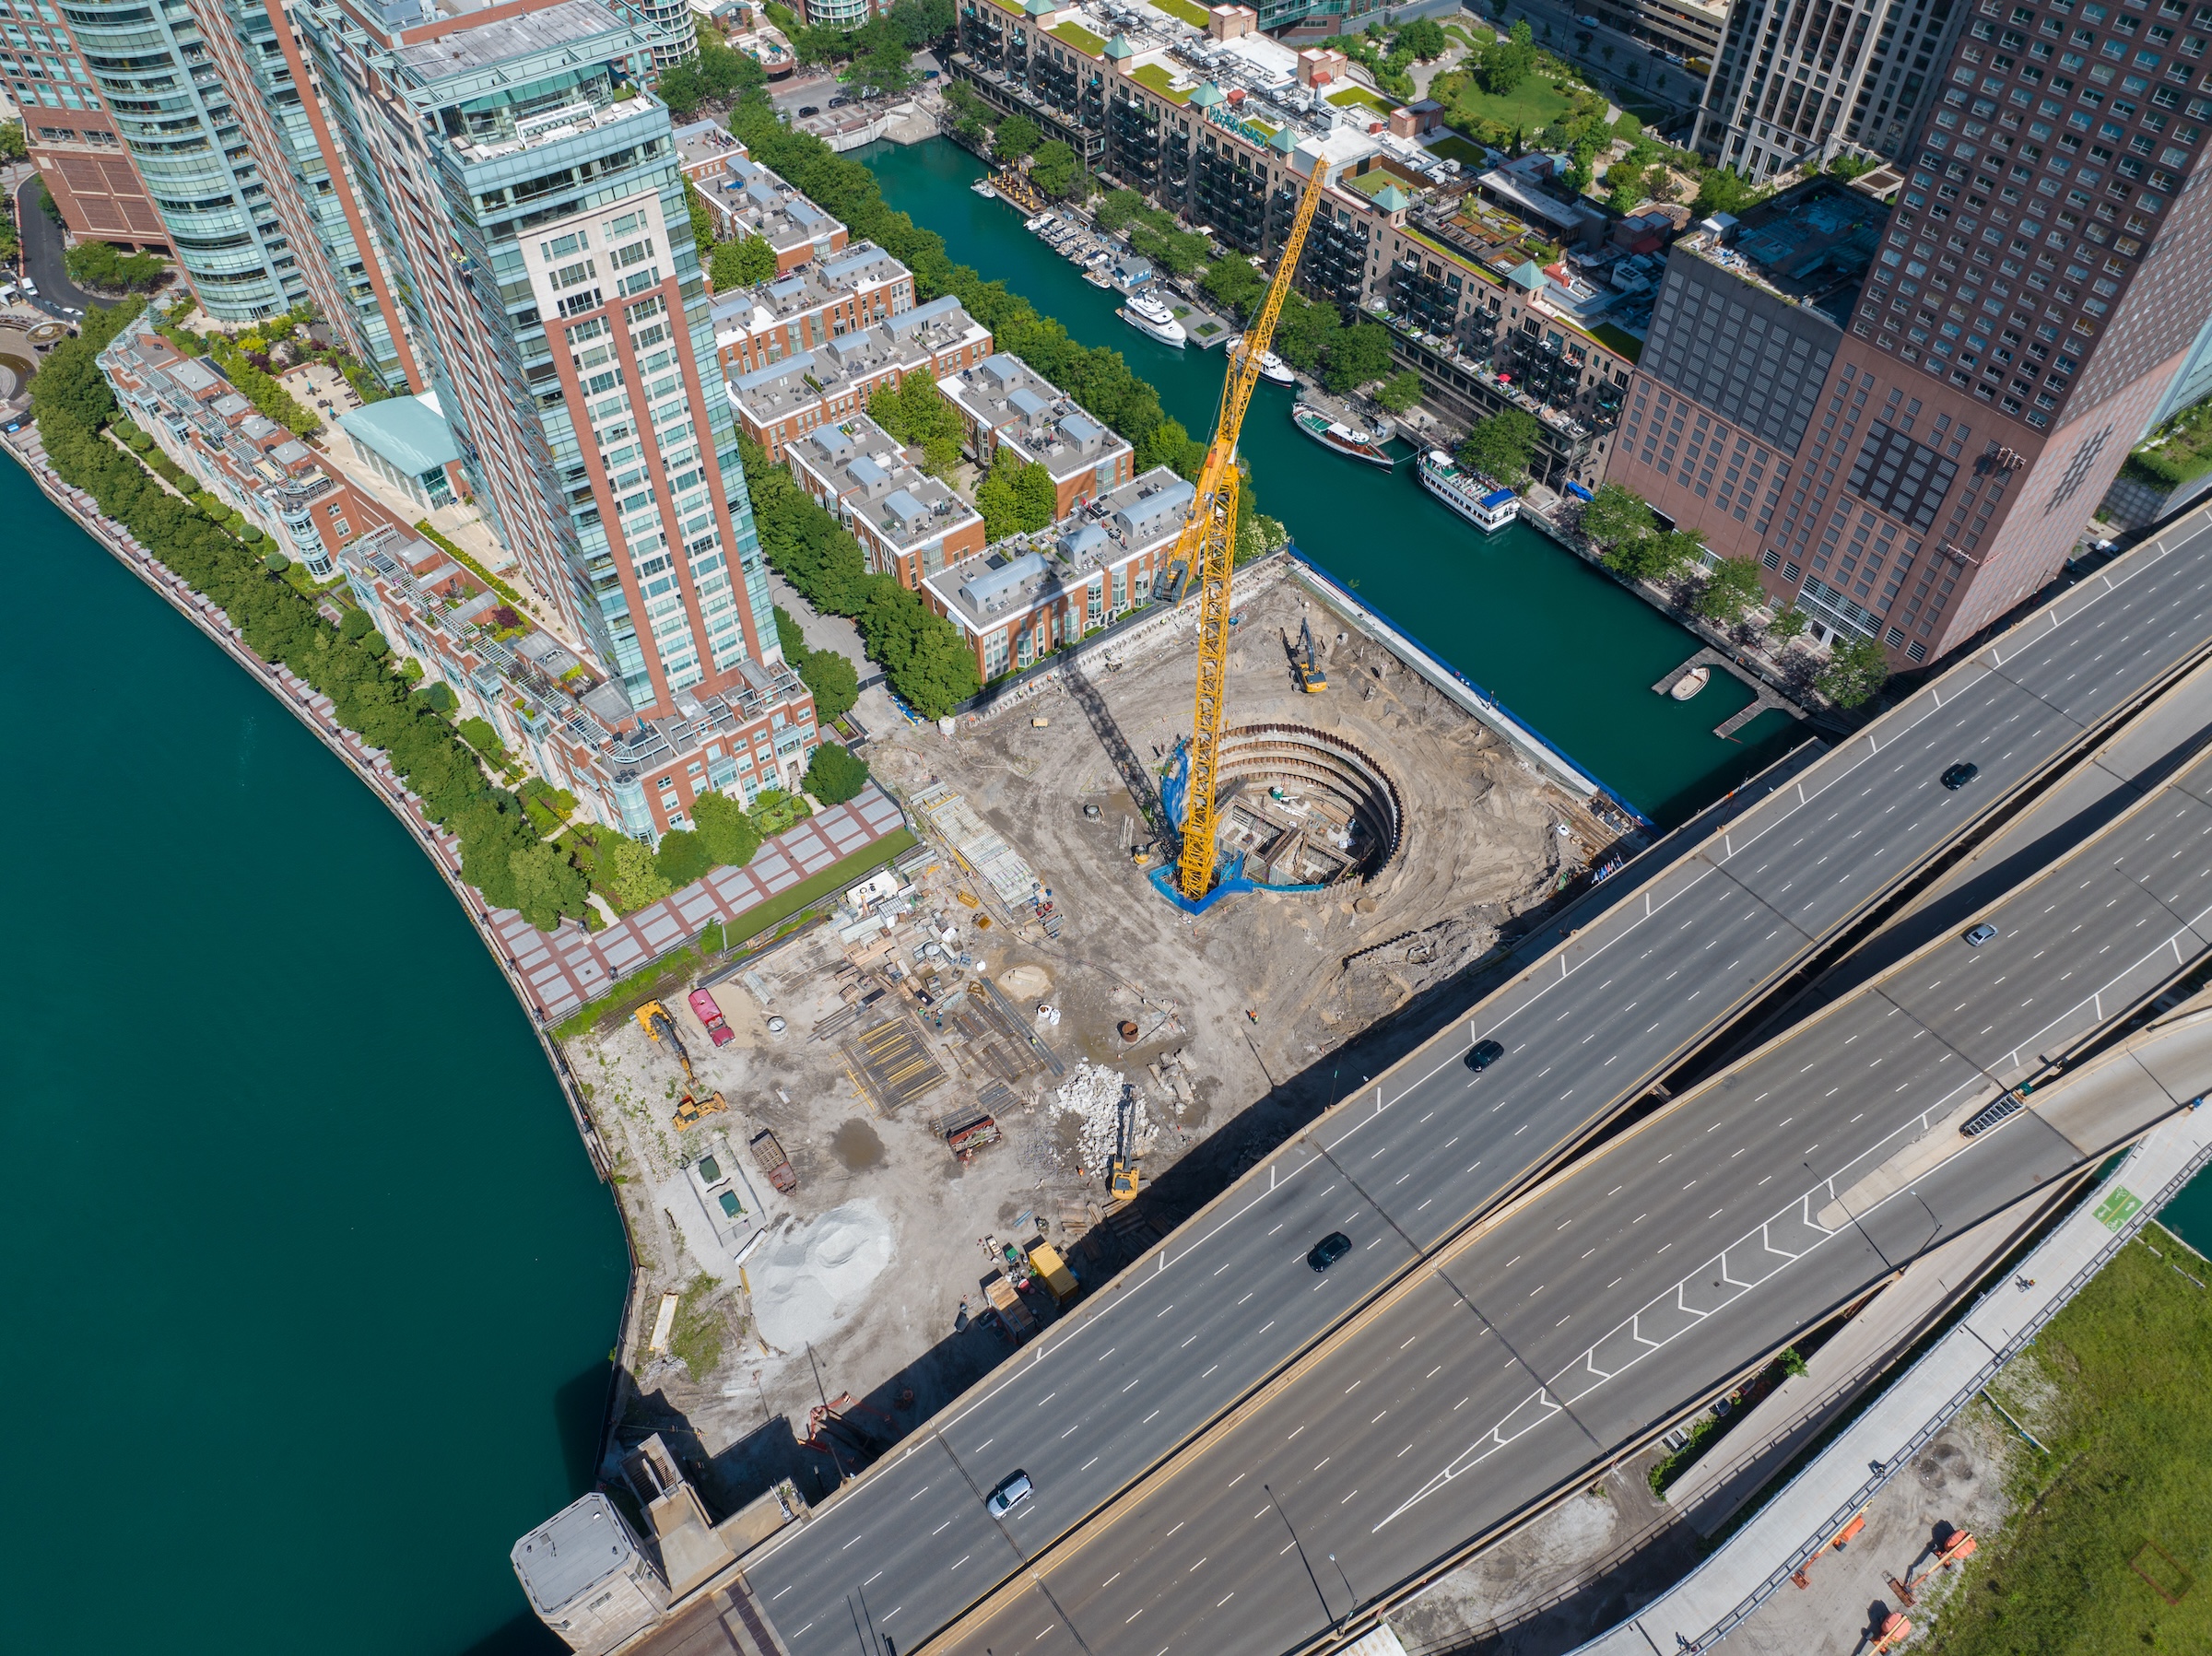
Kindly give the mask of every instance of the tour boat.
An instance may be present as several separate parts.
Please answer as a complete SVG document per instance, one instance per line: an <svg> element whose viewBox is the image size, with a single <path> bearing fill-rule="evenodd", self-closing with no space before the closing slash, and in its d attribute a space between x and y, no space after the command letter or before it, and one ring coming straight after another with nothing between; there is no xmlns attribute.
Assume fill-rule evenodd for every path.
<svg viewBox="0 0 2212 1656"><path fill-rule="evenodd" d="M1169 305L1152 294L1141 293L1131 297L1118 313L1125 322L1161 344L1178 347L1184 346L1187 336L1183 327Z"/></svg>
<svg viewBox="0 0 2212 1656"><path fill-rule="evenodd" d="M1396 464L1386 447L1392 433L1386 429L1375 432L1332 418L1326 412L1300 402L1293 406L1292 418L1300 430L1337 452L1390 470Z"/></svg>
<svg viewBox="0 0 2212 1656"><path fill-rule="evenodd" d="M1424 452L1418 470L1424 487L1484 533L1492 533L1517 519L1520 500L1512 491L1498 486L1481 475L1458 468L1448 454L1436 449Z"/></svg>
<svg viewBox="0 0 2212 1656"><path fill-rule="evenodd" d="M1282 358L1272 351L1263 351L1260 356L1260 376L1273 383L1285 386L1295 386L1298 382L1295 373ZM1232 358L1242 348L1242 335L1230 339L1226 348Z"/></svg>
<svg viewBox="0 0 2212 1656"><path fill-rule="evenodd" d="M1707 665L1700 664L1682 675L1671 687L1669 693L1672 699L1678 701L1687 701L1700 693L1710 682L1711 669Z"/></svg>

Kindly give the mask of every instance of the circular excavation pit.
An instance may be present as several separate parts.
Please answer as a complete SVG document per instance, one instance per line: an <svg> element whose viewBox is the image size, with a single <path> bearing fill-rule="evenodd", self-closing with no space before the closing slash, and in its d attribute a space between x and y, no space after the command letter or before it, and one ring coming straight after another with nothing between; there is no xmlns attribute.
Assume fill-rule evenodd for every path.
<svg viewBox="0 0 2212 1656"><path fill-rule="evenodd" d="M1392 865L1402 847L1406 821L1402 799L1394 781L1375 760L1339 736L1305 725L1270 723L1238 727L1223 733L1219 749L1217 815L1219 853L1225 860L1242 855L1244 877L1269 887L1329 887L1370 882Z"/></svg>

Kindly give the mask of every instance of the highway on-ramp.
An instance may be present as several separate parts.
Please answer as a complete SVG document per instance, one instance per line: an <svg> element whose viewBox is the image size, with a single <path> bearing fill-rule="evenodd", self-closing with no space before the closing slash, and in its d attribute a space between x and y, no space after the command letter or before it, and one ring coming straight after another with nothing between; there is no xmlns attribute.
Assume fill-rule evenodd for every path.
<svg viewBox="0 0 2212 1656"><path fill-rule="evenodd" d="M1580 1486L1726 1381L1945 1239L2100 1156L2142 1126L2026 1109L1971 1139L1959 1127L2012 1083L2143 1001L2212 949L2212 757L2191 764L2069 856L1982 914L1996 934L1976 947L1950 934L1624 1133L1445 1252L1262 1400L931 1647L1050 1656L1288 1651L1553 1496Z"/></svg>
<svg viewBox="0 0 2212 1656"><path fill-rule="evenodd" d="M1663 868L1439 1036L1285 1145L1078 1312L1024 1350L806 1524L747 1562L747 1573L794 1656L842 1650L871 1628L906 1649L947 1622L1296 1357L1354 1310L1572 1145L1962 832L2204 652L2212 632L2212 534L2195 518L2061 598L1917 694L1687 855ZM982 1495L1017 1466L1051 1491L1002 1526L983 1514ZM1354 1252L1317 1281L1302 1259L1316 1239L1336 1229L1353 1238ZM1462 1061L1475 1039L1499 1039L1507 1057L1472 1082ZM1969 790L1945 791L1938 772L1970 758L1982 772Z"/></svg>

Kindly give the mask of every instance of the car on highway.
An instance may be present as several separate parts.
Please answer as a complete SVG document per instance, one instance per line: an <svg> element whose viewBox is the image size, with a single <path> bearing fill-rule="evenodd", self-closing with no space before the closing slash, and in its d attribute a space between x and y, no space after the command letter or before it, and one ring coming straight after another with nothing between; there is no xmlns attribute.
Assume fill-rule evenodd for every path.
<svg viewBox="0 0 2212 1656"><path fill-rule="evenodd" d="M1977 948L2000 935L1998 928L1984 922L1963 934L1963 940L1969 946Z"/></svg>
<svg viewBox="0 0 2212 1656"><path fill-rule="evenodd" d="M1350 1251L1352 1245L1349 1237L1341 1231L1331 1233L1315 1244L1307 1256L1308 1264L1317 1274L1324 1272L1335 1263Z"/></svg>
<svg viewBox="0 0 2212 1656"><path fill-rule="evenodd" d="M1477 1073L1484 1071L1504 1054L1504 1049L1500 1043L1493 1039L1486 1039L1477 1043L1470 1051L1466 1059L1467 1068Z"/></svg>
<svg viewBox="0 0 2212 1656"><path fill-rule="evenodd" d="M1014 1507L1030 1498L1034 1492L1033 1483L1026 1472L1018 1470L1001 1482L986 1499L987 1509L994 1518L1003 1517Z"/></svg>
<svg viewBox="0 0 2212 1656"><path fill-rule="evenodd" d="M1951 766L1943 772L1940 779L1943 786L1948 791L1958 791L1975 779L1979 773L1978 765L1971 762L1961 762Z"/></svg>
<svg viewBox="0 0 2212 1656"><path fill-rule="evenodd" d="M818 106L811 105L806 105L799 108L796 112L800 118L809 117L818 114L820 111Z"/></svg>

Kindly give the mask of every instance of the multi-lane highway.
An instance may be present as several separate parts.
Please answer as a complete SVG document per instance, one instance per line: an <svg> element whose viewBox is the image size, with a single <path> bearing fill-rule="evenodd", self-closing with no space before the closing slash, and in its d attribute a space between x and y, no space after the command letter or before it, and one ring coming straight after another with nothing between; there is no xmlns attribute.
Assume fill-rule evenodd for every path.
<svg viewBox="0 0 2212 1656"><path fill-rule="evenodd" d="M2114 1129L2031 1110L1970 1141L1958 1125L2009 1083L2140 1001L2212 948L2212 758L2193 764L2065 859L1980 915L1997 934L1978 947L1947 936L1637 1126L1439 1257L1267 1399L1022 1578L942 1642L945 1648L1112 1656L1288 1650L1555 1492L1574 1486L1711 1390L1931 1246L2112 1147ZM1481 1085L1463 1085L1459 1114L1483 1109ZM1063 1372L1080 1362L1079 1347L1041 1368Z"/></svg>
<svg viewBox="0 0 2212 1656"><path fill-rule="evenodd" d="M2212 536L2198 524L2122 561L1912 699L1592 922L1577 936L1271 1157L1069 1321L1055 1328L747 1571L794 1656L836 1650L867 1626L911 1649L1318 1340L1344 1316L1552 1160L1986 812L2202 652L2212 633ZM983 1514L982 1494L1018 1464L1050 1492L1001 1525ZM1317 1280L1301 1261L1315 1238L1337 1228L1356 1238L1355 1253ZM1508 1055L1470 1088L1463 1054L1474 1039L1500 1039ZM1971 790L1947 793L1936 780L1947 764L1968 758L1982 767Z"/></svg>

